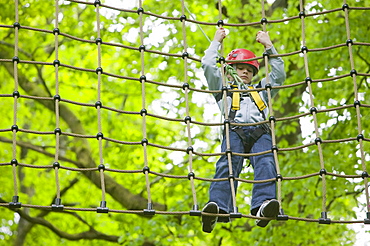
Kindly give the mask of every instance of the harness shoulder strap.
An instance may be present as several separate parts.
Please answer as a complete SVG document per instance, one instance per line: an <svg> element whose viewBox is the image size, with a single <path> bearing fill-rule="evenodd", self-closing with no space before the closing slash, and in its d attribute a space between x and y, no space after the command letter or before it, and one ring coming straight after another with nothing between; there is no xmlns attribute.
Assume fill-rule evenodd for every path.
<svg viewBox="0 0 370 246"><path fill-rule="evenodd" d="M249 93L253 101L256 105L258 109L262 112L263 112L263 110L267 108L267 106L263 100L262 99L260 95L257 91L250 91ZM248 86L248 89L254 89L254 87L252 86Z"/></svg>
<svg viewBox="0 0 370 246"><path fill-rule="evenodd" d="M233 90L237 90L238 88L238 86L234 84L232 84L230 85L231 89L233 89L230 91L227 92L227 96L231 97L232 101L232 102L229 113L229 118L232 122L233 121L235 117L236 111L240 109L240 101L241 99L240 94L239 92L235 92L231 91ZM223 95L222 91L215 96L216 101L218 102L221 100L222 100Z"/></svg>
<svg viewBox="0 0 370 246"><path fill-rule="evenodd" d="M236 111L240 109L240 93L238 92L232 92L232 102L231 109L235 110ZM231 85L232 90L237 90L238 88L238 86L233 84L234 85Z"/></svg>

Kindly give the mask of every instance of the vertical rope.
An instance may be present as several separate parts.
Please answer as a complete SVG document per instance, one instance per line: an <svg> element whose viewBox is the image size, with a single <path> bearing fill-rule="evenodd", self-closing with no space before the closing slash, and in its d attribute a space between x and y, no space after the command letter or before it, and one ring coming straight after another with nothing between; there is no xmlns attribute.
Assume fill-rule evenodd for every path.
<svg viewBox="0 0 370 246"><path fill-rule="evenodd" d="M266 84L266 88L268 97L268 101L269 115L273 116L272 100L271 91L271 86L269 74L269 66L268 68L269 61L269 57L268 57L265 52L263 56L265 64ZM274 120L270 120L271 133L272 141L272 149L274 157L275 165L276 167L277 177L281 177L281 173L278 159L278 156L277 151L278 153L275 131L275 122ZM277 198L280 204L281 204L282 200L282 178L277 178ZM265 33L266 32L266 28L267 20L266 18L264 1L262 1L262 17L261 21L262 25L262 29ZM281 214L283 214L283 210L281 208ZM266 53L266 48L265 51Z"/></svg>
<svg viewBox="0 0 370 246"><path fill-rule="evenodd" d="M183 86L185 95L186 111L186 115L185 120L187 131L188 141L188 145L187 152L189 156L189 163L188 170L189 172L188 177L190 181L193 199L193 209L190 214L197 213L194 211L198 211L198 206L195 187L194 182L194 174L192 165L193 161L193 152L190 123L191 125L191 119L189 111L189 84L187 83L188 79L188 56L187 49L186 22L186 18L182 18L182 31L184 51L182 56L184 60L184 84ZM185 5L184 0L181 1L182 7L182 16L185 17Z"/></svg>
<svg viewBox="0 0 370 246"><path fill-rule="evenodd" d="M150 170L148 164L147 151L148 139L147 141L146 118L146 99L145 101L146 95L145 84L146 80L145 71L145 65L144 54L145 48L144 44L143 17L144 10L142 6L142 0L139 0L139 6L138 10L140 26L140 44L141 44L139 49L140 53L141 69L141 75L140 79L142 87L142 108L141 112L142 118L142 128L143 138L142 143L144 154L144 165L143 172L145 175L147 192L148 200L148 204L147 209L144 209L144 213L149 215L154 213L152 202L150 189L149 174Z"/></svg>
<svg viewBox="0 0 370 246"><path fill-rule="evenodd" d="M55 171L56 189L56 195L55 204L52 205L52 209L62 209L60 194L59 169L60 165L59 164L60 136L61 132L60 128L59 105L60 100L59 91L59 64L60 66L59 58L59 54L58 50L59 46L58 38L59 32L59 18L58 20L59 12L59 7L58 0L55 0L55 21L53 33L54 34L55 54L54 66L55 68L55 87L56 93L54 97L56 122L55 135L56 141L55 154L53 166Z"/></svg>
<svg viewBox="0 0 370 246"><path fill-rule="evenodd" d="M367 215L367 219L370 219L370 203L369 194L368 175L366 171L367 170L363 142L364 138L362 132L361 116L360 107L361 106L358 95L357 78L357 73L355 67L353 56L352 44L353 44L350 33L349 16L349 7L345 0L343 2L343 9L345 13L345 22L347 38L347 43L349 54L351 69L350 73L353 79L354 91L354 96L355 100L354 105L356 109L357 123L358 132L357 139L359 143L360 147L359 146L361 156L362 170L362 176L364 180L365 195L366 199Z"/></svg>
<svg viewBox="0 0 370 246"><path fill-rule="evenodd" d="M11 161L13 177L14 190L14 194L12 202L8 204L11 207L20 207L18 192L18 187L16 171L16 167L18 163L16 156L17 156L16 149L17 142L16 138L16 134L18 130L17 121L17 117L18 99L19 95L18 88L19 87L18 80L18 65L19 60L18 55L18 46L19 38L18 40L20 26L19 21L19 16L18 9L19 5L18 0L15 0L15 21L14 26L15 38L13 63L14 71L14 89L13 96L14 100L13 105L13 115L12 138L12 161Z"/></svg>
<svg viewBox="0 0 370 246"><path fill-rule="evenodd" d="M103 72L101 61L101 47L102 43L101 34L100 23L101 25L100 18L100 4L101 6L100 0L95 0L94 4L96 12L96 16L97 36L96 43L98 50L97 55L97 59L98 67L96 71L98 76L97 95L97 101L95 105L97 110L97 117L98 131L97 138L99 142L99 163L98 169L100 176L102 195L102 200L99 207L97 209L97 213L104 213L108 212L108 208L106 207L105 194L105 188L104 171L105 169L103 155L103 135L101 119L101 109L102 105L101 100L101 76Z"/></svg>
<svg viewBox="0 0 370 246"><path fill-rule="evenodd" d="M236 205L236 193L234 184L235 180L233 172L232 163L232 154L230 146L230 136L229 132L230 128L230 124L225 124L225 130L226 152L228 162L229 174L229 178L231 194L233 206L233 213L238 213L238 209ZM225 119L229 119L228 112L228 103L226 99L227 97L227 91L223 89L223 93L224 115ZM226 60L222 59L220 61L221 65L221 69L222 77L223 88L227 87L226 75L224 69L225 61ZM218 0L219 19L218 23L218 27L222 27L223 25L222 14L222 1ZM221 44L221 49L220 53L221 57L223 56L224 52L224 47L222 42Z"/></svg>
<svg viewBox="0 0 370 246"><path fill-rule="evenodd" d="M306 82L310 97L310 104L311 109L310 110L312 114L313 118L316 139L315 140L318 150L319 154L320 168L321 166L320 174L322 178L322 209L321 218L319 219L319 223L323 223L327 224L330 223L330 219L327 219L326 204L326 172L325 168L323 155L321 143L322 143L319 133L317 118L316 112L317 113L314 103L313 93L311 83L312 85L312 80L311 80L309 71L308 62L308 55L307 57L308 48L306 47L305 28L305 23L304 19L305 19L304 5L302 0L300 0L300 16L302 28L301 27L302 35L302 50L304 57L304 62L306 77Z"/></svg>

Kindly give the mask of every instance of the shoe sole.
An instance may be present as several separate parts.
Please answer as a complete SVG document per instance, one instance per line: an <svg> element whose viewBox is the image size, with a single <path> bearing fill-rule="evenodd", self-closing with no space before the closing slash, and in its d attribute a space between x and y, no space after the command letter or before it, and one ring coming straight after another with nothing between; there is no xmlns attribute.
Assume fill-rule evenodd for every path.
<svg viewBox="0 0 370 246"><path fill-rule="evenodd" d="M202 228L204 232L210 233L213 229L212 225L213 223L217 218L217 216L202 215ZM216 204L210 203L201 211L207 213L212 213L217 214L218 212L218 207Z"/></svg>
<svg viewBox="0 0 370 246"><path fill-rule="evenodd" d="M264 217L276 218L275 217L279 214L279 208L280 206L278 201L276 200L272 200L274 201L270 201L268 205L266 205L266 206L263 210ZM259 220L256 224L261 227L266 227L270 220Z"/></svg>

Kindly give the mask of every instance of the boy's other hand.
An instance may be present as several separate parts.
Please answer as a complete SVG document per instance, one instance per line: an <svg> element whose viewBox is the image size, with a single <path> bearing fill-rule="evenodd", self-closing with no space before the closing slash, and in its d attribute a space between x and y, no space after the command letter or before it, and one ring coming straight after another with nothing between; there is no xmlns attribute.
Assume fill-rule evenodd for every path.
<svg viewBox="0 0 370 246"><path fill-rule="evenodd" d="M262 44L267 49L272 47L273 45L271 41L269 36L269 32L259 31L256 36L256 41Z"/></svg>
<svg viewBox="0 0 370 246"><path fill-rule="evenodd" d="M218 29L217 30L214 37L214 41L217 41L221 43L226 36L226 32L224 28L222 27L221 27Z"/></svg>

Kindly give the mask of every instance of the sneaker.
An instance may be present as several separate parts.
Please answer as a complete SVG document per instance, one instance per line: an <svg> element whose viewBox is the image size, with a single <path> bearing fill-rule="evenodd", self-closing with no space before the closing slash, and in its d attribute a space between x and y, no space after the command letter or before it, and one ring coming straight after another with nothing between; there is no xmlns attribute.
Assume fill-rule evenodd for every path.
<svg viewBox="0 0 370 246"><path fill-rule="evenodd" d="M202 213L202 228L204 232L211 233L214 228L217 221L217 216L203 215ZM219 213L219 209L218 205L214 202L209 202L202 210L202 212L208 213L217 214Z"/></svg>
<svg viewBox="0 0 370 246"><path fill-rule="evenodd" d="M218 223L229 223L231 222L230 217L231 216L224 217L226 216L219 216L217 220ZM219 210L219 214L229 214L221 209Z"/></svg>
<svg viewBox="0 0 370 246"><path fill-rule="evenodd" d="M256 215L256 216L261 217L265 217L274 218L279 214L279 210L280 206L278 201L274 199L270 200L268 200L264 202L263 203L260 207ZM264 227L266 227L270 220L261 220L257 219L256 222L257 226Z"/></svg>

